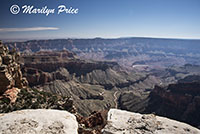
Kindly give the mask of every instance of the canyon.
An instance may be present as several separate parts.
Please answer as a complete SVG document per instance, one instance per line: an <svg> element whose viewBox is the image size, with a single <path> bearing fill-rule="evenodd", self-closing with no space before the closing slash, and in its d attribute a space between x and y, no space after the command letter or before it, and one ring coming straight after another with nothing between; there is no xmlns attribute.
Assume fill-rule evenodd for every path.
<svg viewBox="0 0 200 134"><path fill-rule="evenodd" d="M101 61L83 60L78 58L74 53L65 50L61 51L47 52L49 51L38 52L30 55L26 55L22 56L22 64L23 62L22 71L25 77L26 77L31 87L44 91L50 92L55 94L59 94L65 96L70 96L77 101L74 101L78 111L79 112L84 115L87 115L94 111L107 110L112 107L116 107L117 102L117 98L114 94L114 92L119 91L123 92L129 90L137 92L142 92L145 88L152 89L154 84L157 83L157 79L153 76L138 74L139 73L130 72L122 68L115 62ZM141 89L138 91L135 89Z"/></svg>
<svg viewBox="0 0 200 134"><path fill-rule="evenodd" d="M197 128L200 126L199 121L199 108L200 88L199 90L200 71L198 49L199 40L187 40L136 38L104 39L97 38L93 39L68 39L46 40L35 40L23 42L9 42L4 44L9 47L2 51L14 48L22 53L17 61L20 71L20 82L25 84L20 87L16 84L11 84L2 90L2 95L0 102L2 109L1 113L5 113L28 108L35 109L42 108L46 108L64 110L74 113L77 117L78 122L86 125L88 127L79 127L79 133L84 133L94 131L102 134L103 130L114 133L112 124L106 123L102 120L112 120L99 113L107 113L110 109L115 108L143 114L148 114L156 115L187 123ZM7 90L7 94L11 92L15 99L9 99L8 95L3 95ZM12 92L11 88L18 88ZM10 74L12 78L17 75ZM98 129L91 127L97 125ZM175 128L173 133L178 132ZM100 121L99 125L94 123ZM157 130L152 132L156 133Z"/></svg>

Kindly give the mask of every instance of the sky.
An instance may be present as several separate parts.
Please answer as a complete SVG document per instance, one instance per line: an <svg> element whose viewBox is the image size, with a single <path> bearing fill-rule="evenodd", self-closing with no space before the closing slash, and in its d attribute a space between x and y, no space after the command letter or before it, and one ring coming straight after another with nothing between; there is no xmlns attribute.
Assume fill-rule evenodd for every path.
<svg viewBox="0 0 200 134"><path fill-rule="evenodd" d="M41 39L64 38L93 38L97 37L106 38L133 37L147 37L170 38L200 39L200 0L0 0L0 39ZM47 16L44 14L24 14L22 7L23 5L32 6L38 9L47 6L48 9L55 9L55 13ZM63 12L57 15L58 7L60 5L65 5L67 9L71 7L79 10L77 14L67 14ZM10 10L12 5L18 5L20 9L19 14L12 14Z"/></svg>

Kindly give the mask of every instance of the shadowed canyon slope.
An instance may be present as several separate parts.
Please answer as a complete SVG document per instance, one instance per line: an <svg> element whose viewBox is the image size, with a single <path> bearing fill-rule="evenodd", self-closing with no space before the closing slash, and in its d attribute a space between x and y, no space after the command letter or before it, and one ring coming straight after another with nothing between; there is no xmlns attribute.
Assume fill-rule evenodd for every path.
<svg viewBox="0 0 200 134"><path fill-rule="evenodd" d="M71 96L75 100L75 104L81 114L86 115L93 111L97 111L117 106L117 96L113 95L116 93L131 90L139 93L146 89L152 89L158 81L155 77L143 74L134 73L121 68L116 62L109 62L85 60L78 59L76 55L68 51L64 50L59 52L52 52L46 51L35 53L31 55L24 55L22 60L23 66L23 73L29 82L30 86L41 90L63 95L64 96Z"/></svg>
<svg viewBox="0 0 200 134"><path fill-rule="evenodd" d="M162 116L181 121L188 123L194 126L199 127L200 125L199 121L200 119L199 112L200 114L200 82L199 80L200 76L192 75L190 75L180 80L175 84L170 84L167 86L155 86L155 87L151 92L148 97L142 99L141 97L136 94L132 93L124 93L120 95L119 100L119 105L121 109L125 109L131 111L145 113L153 113Z"/></svg>

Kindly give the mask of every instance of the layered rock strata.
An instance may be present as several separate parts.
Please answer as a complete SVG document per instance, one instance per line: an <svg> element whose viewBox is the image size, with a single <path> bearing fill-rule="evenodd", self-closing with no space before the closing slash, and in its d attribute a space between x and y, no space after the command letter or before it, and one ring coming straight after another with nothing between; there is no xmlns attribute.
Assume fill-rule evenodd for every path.
<svg viewBox="0 0 200 134"><path fill-rule="evenodd" d="M28 84L27 80L26 79L22 77L22 73L20 69L19 59L20 55L21 54L15 51L17 50L14 49L10 51L9 51L8 47L4 46L1 41L0 44L0 95L3 95L6 90L11 89L14 87L20 89L27 86Z"/></svg>

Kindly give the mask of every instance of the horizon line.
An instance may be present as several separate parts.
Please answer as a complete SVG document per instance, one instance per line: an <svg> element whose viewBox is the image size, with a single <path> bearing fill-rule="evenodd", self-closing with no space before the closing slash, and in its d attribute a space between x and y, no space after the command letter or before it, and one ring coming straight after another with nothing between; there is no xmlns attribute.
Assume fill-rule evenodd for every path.
<svg viewBox="0 0 200 134"><path fill-rule="evenodd" d="M99 39L97 38L102 39L122 39L135 38L139 38L160 39L180 40L200 40L200 38L183 37L167 37L151 36L125 36L123 37L65 37L67 38L63 37L59 37L61 38L57 37L41 38L37 37L39 38L35 37L37 38L8 38L0 39L1 41L6 42L21 42L35 40L50 40L65 39Z"/></svg>

